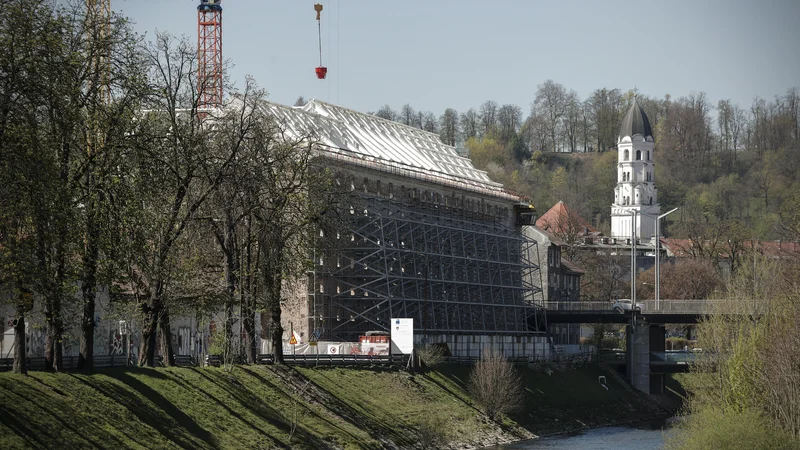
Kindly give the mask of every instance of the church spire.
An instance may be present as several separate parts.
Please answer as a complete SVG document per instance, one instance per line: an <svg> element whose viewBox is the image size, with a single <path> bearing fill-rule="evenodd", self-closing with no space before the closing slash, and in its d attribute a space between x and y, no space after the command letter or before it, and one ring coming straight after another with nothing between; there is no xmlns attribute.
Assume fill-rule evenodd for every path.
<svg viewBox="0 0 800 450"><path fill-rule="evenodd" d="M636 90L634 90L634 101L622 121L618 141L618 180L614 194L614 202L612 206L612 237L630 238L632 231L632 221L635 220L635 231L637 239L650 239L655 233L655 220L652 216L657 216L660 211L654 179L654 143L652 130L648 117L636 100Z"/></svg>

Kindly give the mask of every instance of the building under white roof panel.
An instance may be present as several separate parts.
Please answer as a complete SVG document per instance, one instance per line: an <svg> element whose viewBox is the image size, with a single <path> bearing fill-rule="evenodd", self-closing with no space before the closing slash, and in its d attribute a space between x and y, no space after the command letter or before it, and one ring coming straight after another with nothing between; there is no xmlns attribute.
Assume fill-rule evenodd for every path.
<svg viewBox="0 0 800 450"><path fill-rule="evenodd" d="M412 127L317 100L312 100L302 107L290 107L269 102L264 103L265 110L282 122L289 132L297 136L312 135L319 143L324 152L323 156L334 157L338 160L373 167L377 169L400 173L416 178L424 178L433 183L449 185L456 185L460 188L514 201L519 197L505 190L501 184L491 180L486 172L475 168L469 159L458 154L456 148L442 143L438 135Z"/></svg>

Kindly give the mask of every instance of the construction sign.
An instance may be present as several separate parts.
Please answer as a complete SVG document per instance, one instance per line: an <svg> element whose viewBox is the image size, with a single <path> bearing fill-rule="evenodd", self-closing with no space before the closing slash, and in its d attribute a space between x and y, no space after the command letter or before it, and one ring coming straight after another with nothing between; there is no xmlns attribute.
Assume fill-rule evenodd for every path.
<svg viewBox="0 0 800 450"><path fill-rule="evenodd" d="M313 334L312 334L309 339L308 344L311 346L317 346L318 340L317 342L317 337Z"/></svg>
<svg viewBox="0 0 800 450"><path fill-rule="evenodd" d="M290 346L291 345L296 345L298 342L293 333L289 341Z"/></svg>

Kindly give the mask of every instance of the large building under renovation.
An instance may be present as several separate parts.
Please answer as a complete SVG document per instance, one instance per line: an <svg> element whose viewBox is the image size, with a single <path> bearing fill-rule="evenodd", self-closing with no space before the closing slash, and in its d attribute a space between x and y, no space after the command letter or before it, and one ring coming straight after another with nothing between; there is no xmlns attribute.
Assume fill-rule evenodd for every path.
<svg viewBox="0 0 800 450"><path fill-rule="evenodd" d="M540 320L535 305L542 300L536 241L525 237L520 228L529 225L533 215L532 208L457 153L454 147L443 144L436 134L315 100L300 108L267 103L264 107L291 132L300 135L311 131L319 142L319 163L335 168L336 178L352 195L343 205L342 215L349 223L349 229L321 235L319 239L337 239L336 251L314 254L314 268L301 288L291 290L284 312L285 329L292 328L301 342L313 335L328 341L355 341L369 331L389 331L390 318L413 318L416 338L449 343L499 341L531 344Z"/></svg>

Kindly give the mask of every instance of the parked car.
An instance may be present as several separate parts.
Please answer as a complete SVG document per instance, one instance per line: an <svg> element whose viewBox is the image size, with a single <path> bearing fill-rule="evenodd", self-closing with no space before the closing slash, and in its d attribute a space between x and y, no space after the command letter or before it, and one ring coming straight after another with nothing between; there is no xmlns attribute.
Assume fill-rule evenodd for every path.
<svg viewBox="0 0 800 450"><path fill-rule="evenodd" d="M619 313L623 313L635 309L635 311L640 312L645 309L645 304L637 302L635 308L634 308L630 299L617 299L612 305L612 310Z"/></svg>

